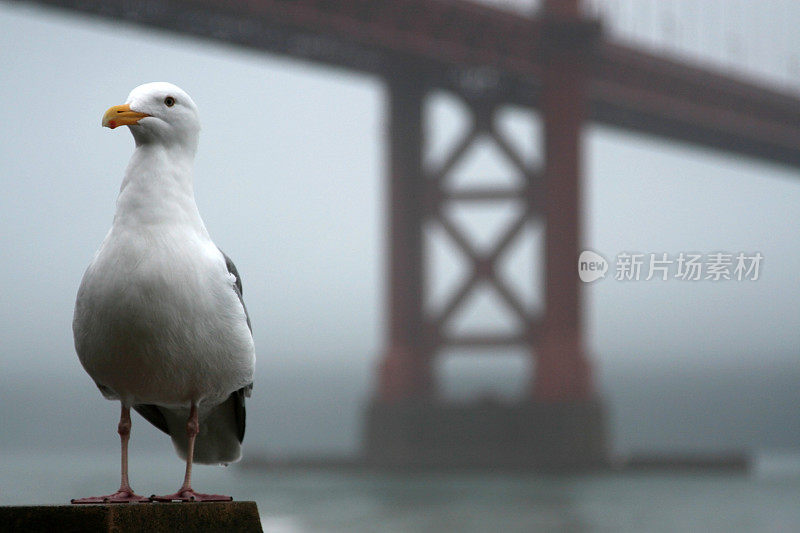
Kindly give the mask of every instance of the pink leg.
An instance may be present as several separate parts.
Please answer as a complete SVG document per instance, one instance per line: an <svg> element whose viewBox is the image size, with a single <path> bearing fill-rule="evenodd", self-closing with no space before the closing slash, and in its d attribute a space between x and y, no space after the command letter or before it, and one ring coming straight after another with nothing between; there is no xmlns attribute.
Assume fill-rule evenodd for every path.
<svg viewBox="0 0 800 533"><path fill-rule="evenodd" d="M188 449L184 482L177 492L169 495L159 496L150 496L153 501L163 502L182 501L180 502L195 501L231 501L233 497L221 495L196 493L191 487L191 477L194 447L196 437L199 432L199 426L197 404L193 402L191 405L190 414L187 423Z"/></svg>
<svg viewBox="0 0 800 533"><path fill-rule="evenodd" d="M130 408L122 403L120 421L117 429L121 439L121 484L118 491L110 495L72 499L70 503L77 504L106 503L122 503L147 502L151 500L146 497L140 496L134 493L129 483L128 474L128 444L130 437L131 425Z"/></svg>

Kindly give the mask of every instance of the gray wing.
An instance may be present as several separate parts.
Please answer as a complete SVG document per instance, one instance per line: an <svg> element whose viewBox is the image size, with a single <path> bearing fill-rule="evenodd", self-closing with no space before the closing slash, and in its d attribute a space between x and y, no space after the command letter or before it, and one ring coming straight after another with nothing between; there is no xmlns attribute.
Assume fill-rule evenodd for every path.
<svg viewBox="0 0 800 533"><path fill-rule="evenodd" d="M234 276L236 280L235 282L234 289L244 310L248 327L252 334L252 329L249 314L243 299L243 287L241 278L235 265L228 255L218 248L218 249L224 258L228 272Z"/></svg>
<svg viewBox="0 0 800 533"><path fill-rule="evenodd" d="M236 391L232 395L234 406L234 413L237 430L237 437L240 443L243 442L245 431L246 421L245 398L250 396L253 386L252 382L251 384Z"/></svg>
<svg viewBox="0 0 800 533"><path fill-rule="evenodd" d="M237 427L237 437L240 443L242 442L245 434L246 420L245 397L250 397L253 386L252 383L234 392L231 396L233 398L235 419ZM249 314L243 299L243 285L238 270L230 257L221 250L219 250L222 254L225 260L228 272L236 278L234 288L245 313L248 327L252 334L252 328Z"/></svg>
<svg viewBox="0 0 800 533"><path fill-rule="evenodd" d="M157 428L163 432L168 434L170 433L167 421L164 415L158 406L150 404L139 404L133 406L134 410L136 411Z"/></svg>
<svg viewBox="0 0 800 533"><path fill-rule="evenodd" d="M236 426L237 438L240 443L244 440L246 421L245 398L250 396L254 385L250 384L232 393L229 398L232 402L233 410L233 414ZM133 406L134 410L157 428L165 433L171 434L164 408L151 404L138 404Z"/></svg>

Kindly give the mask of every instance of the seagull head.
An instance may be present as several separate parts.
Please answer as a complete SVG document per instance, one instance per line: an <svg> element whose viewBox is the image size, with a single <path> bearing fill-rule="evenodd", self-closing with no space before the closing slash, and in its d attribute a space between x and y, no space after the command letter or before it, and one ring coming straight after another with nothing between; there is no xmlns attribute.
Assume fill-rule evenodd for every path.
<svg viewBox="0 0 800 533"><path fill-rule="evenodd" d="M107 110L102 119L102 126L113 129L119 126L128 126L134 137L137 145L160 143L168 146L178 144L195 151L199 136L200 124L196 105L187 93L175 85L167 82L154 82L141 85L132 90L124 104L113 106Z"/></svg>

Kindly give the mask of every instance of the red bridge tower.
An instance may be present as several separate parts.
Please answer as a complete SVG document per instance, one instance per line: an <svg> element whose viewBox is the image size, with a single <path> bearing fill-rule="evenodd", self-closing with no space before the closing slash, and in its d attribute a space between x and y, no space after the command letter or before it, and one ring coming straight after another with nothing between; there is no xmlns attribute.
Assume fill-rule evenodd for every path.
<svg viewBox="0 0 800 533"><path fill-rule="evenodd" d="M545 2L541 30L542 91L540 107L544 124L544 168L531 168L495 125L496 103L489 97L465 96L472 117L472 127L438 168L428 169L423 166L423 104L429 87L425 71L398 60L386 75L389 97L389 290L388 343L379 372L379 388L367 415L366 457L376 464L468 466L479 465L562 467L595 465L605 460L603 412L593 392L591 374L582 339L580 286L576 268L580 251L580 187L581 129L587 114L588 70L598 38L598 25L581 18L577 0ZM524 401L511 405L498 403L450 404L437 399L432 371L433 360L444 348L509 346L524 345L535 360L536 372ZM543 219L545 227L545 316L534 316L495 270L498 259L532 219ZM425 312L423 304L424 226L429 221L438 223L471 261L471 273L435 316ZM455 190L444 187L442 182L478 138L490 138L521 175L524 186L514 190L494 188ZM451 201L487 202L521 198L526 203L522 213L486 252L476 250L462 232L443 214L442 206ZM490 285L514 314L520 327L511 335L451 335L444 326L480 282Z"/></svg>

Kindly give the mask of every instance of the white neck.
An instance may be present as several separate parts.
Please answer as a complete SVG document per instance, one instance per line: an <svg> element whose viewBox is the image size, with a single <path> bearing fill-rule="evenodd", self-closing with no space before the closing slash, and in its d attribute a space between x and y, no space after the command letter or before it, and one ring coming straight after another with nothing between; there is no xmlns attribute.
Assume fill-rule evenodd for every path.
<svg viewBox="0 0 800 533"><path fill-rule="evenodd" d="M118 197L114 225L134 226L140 228L157 225L172 224L187 225L202 233L207 234L195 202L192 180L194 150L186 149L178 145L165 146L159 143L138 144L127 168Z"/></svg>

